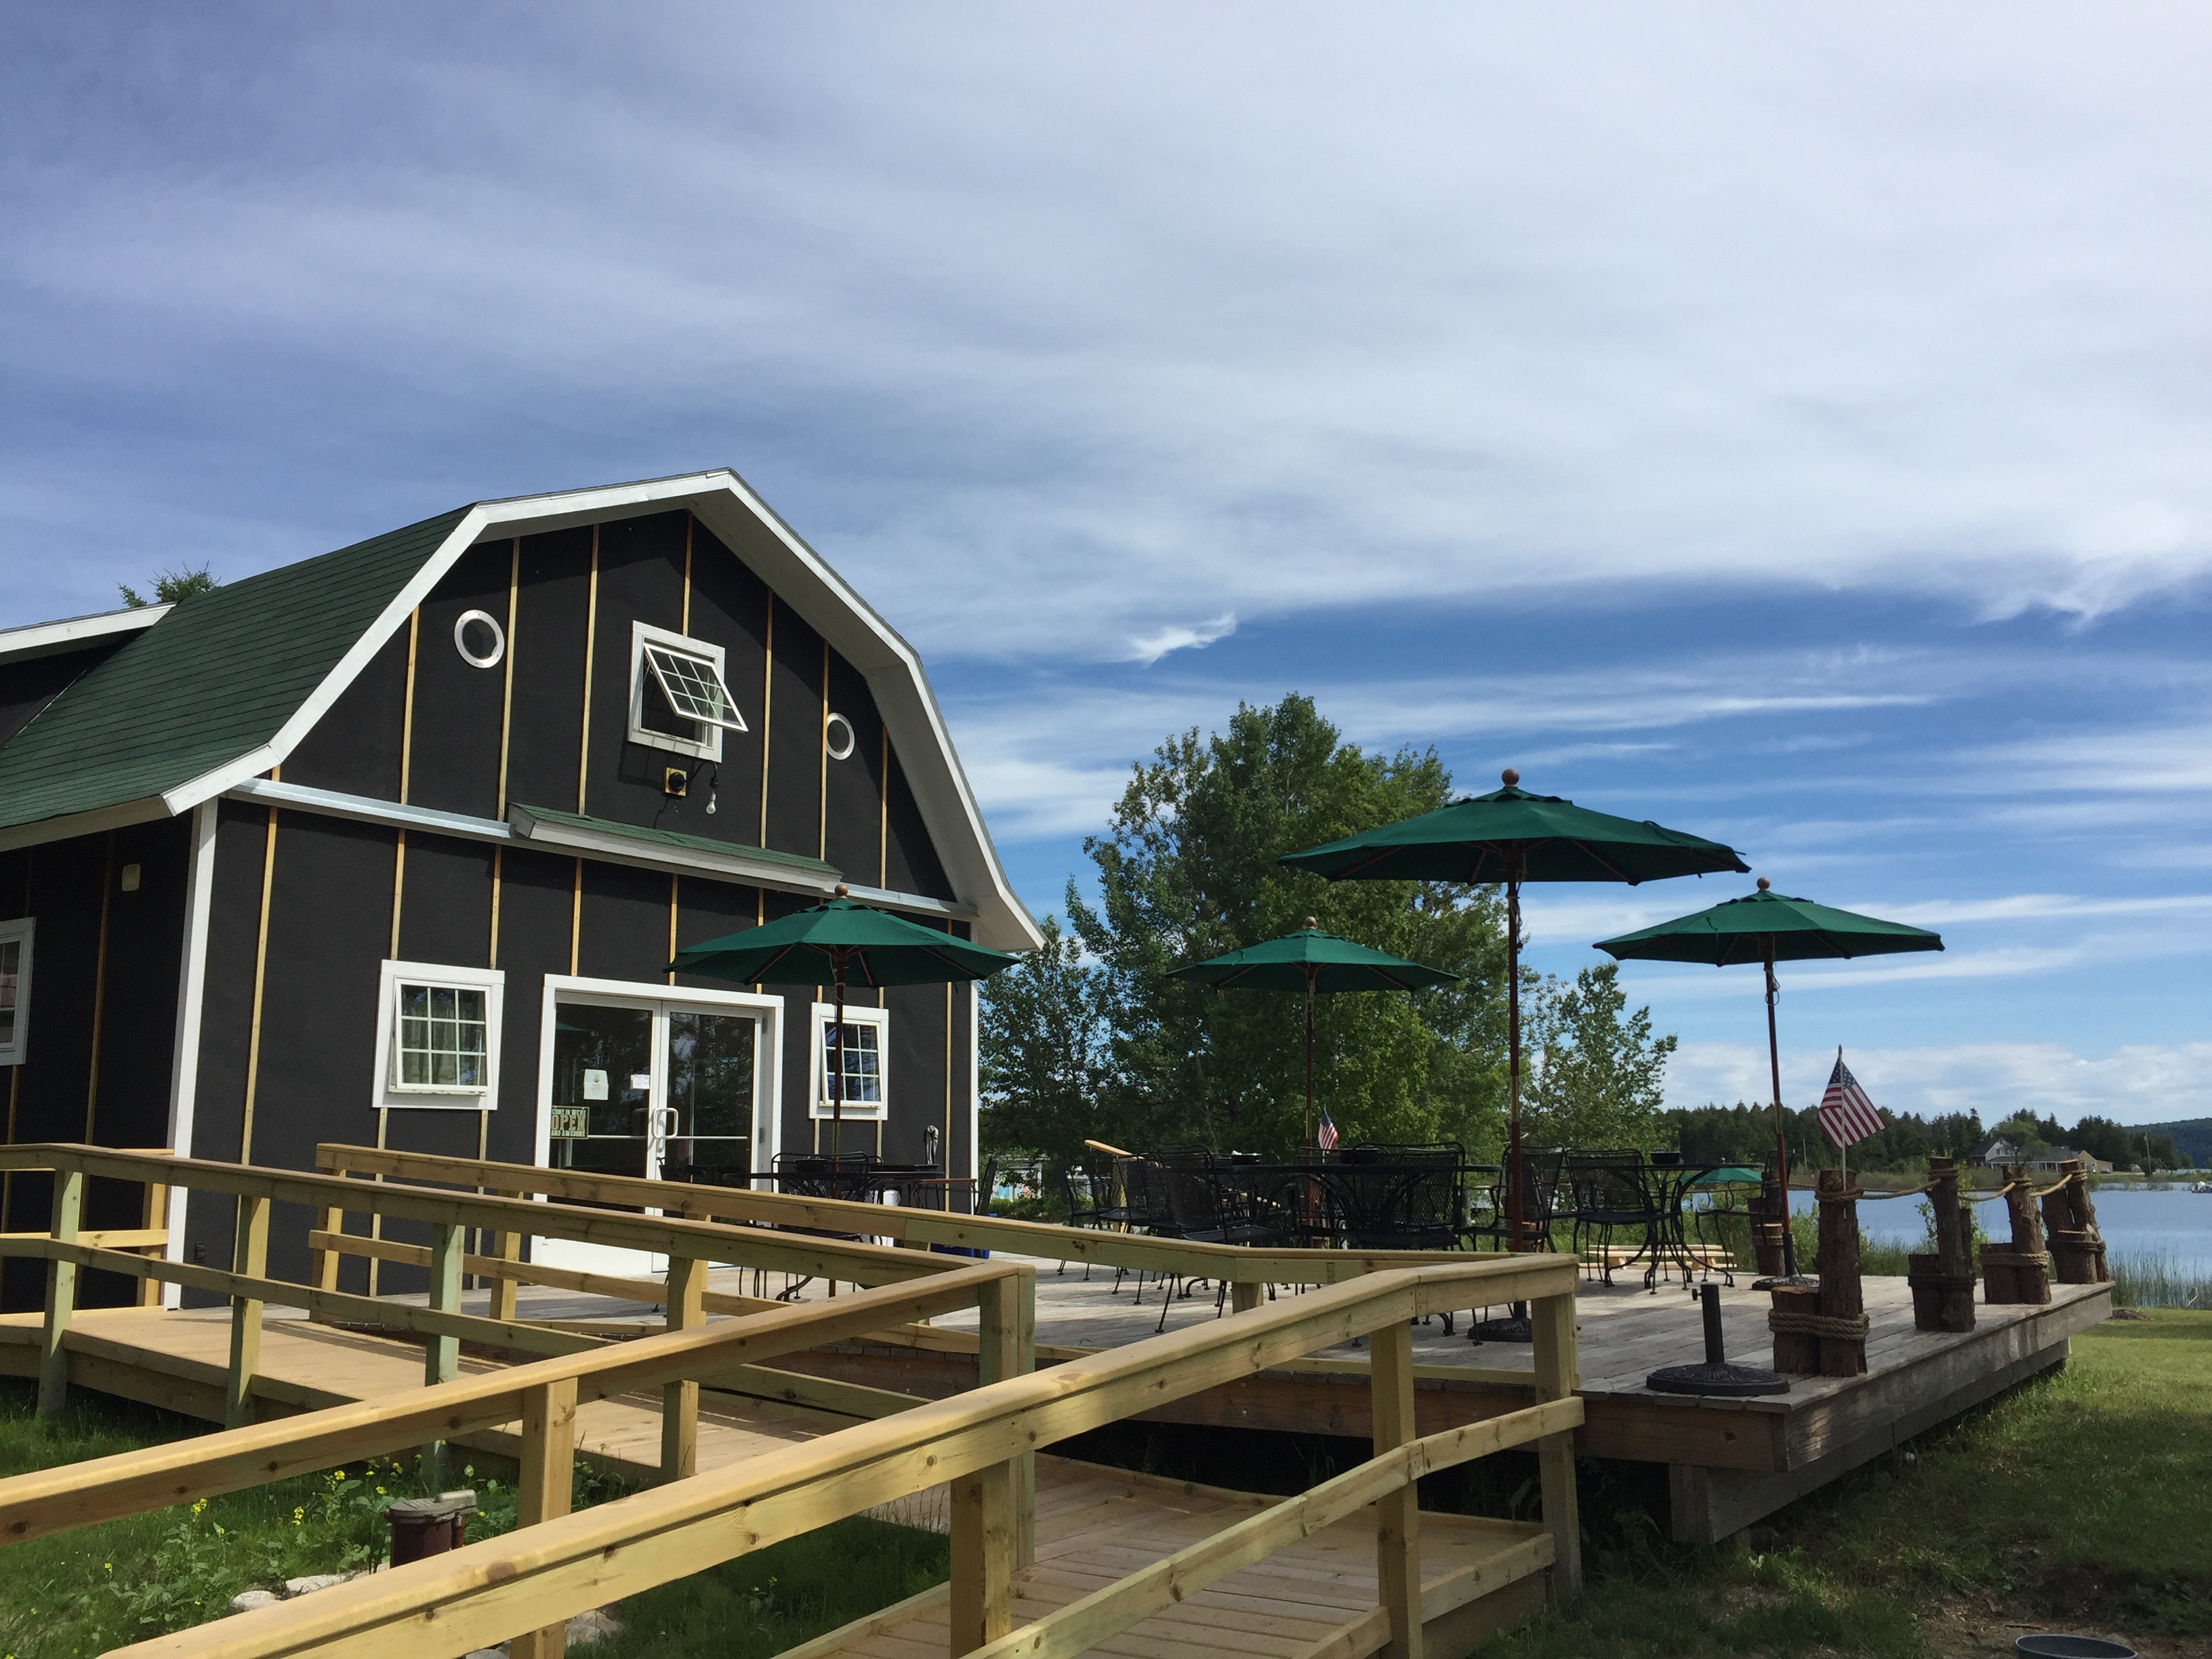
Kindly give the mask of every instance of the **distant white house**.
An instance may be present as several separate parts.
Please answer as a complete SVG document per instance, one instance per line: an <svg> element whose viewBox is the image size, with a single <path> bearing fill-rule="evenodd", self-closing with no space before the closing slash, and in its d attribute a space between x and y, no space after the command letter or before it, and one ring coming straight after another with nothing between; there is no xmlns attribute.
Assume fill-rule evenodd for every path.
<svg viewBox="0 0 2212 1659"><path fill-rule="evenodd" d="M2038 1172L2057 1173L2064 1162L2079 1158L2087 1173L2111 1173L2116 1166L2086 1152L2061 1146L2031 1153L2003 1137L1990 1137L1969 1152L1966 1161L1970 1168L1996 1168L2009 1164L2023 1165Z"/></svg>

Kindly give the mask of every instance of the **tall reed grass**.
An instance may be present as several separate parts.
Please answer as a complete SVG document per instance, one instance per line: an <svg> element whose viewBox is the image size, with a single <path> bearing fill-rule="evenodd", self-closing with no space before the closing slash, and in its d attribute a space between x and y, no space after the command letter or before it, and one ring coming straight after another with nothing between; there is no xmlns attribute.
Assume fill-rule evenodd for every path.
<svg viewBox="0 0 2212 1659"><path fill-rule="evenodd" d="M2164 1249L2148 1249L2108 1253L2107 1261L2113 1277L2115 1305L2131 1308L2212 1309L2212 1279L2201 1264L2192 1264Z"/></svg>

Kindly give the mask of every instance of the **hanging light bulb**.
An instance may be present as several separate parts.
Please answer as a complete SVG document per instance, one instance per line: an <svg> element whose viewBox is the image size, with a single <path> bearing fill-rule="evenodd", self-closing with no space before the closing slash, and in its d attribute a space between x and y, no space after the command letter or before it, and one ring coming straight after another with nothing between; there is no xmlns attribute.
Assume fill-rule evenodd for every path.
<svg viewBox="0 0 2212 1659"><path fill-rule="evenodd" d="M714 815L716 809L715 791L711 787L709 795L705 809L706 814L709 816Z"/></svg>

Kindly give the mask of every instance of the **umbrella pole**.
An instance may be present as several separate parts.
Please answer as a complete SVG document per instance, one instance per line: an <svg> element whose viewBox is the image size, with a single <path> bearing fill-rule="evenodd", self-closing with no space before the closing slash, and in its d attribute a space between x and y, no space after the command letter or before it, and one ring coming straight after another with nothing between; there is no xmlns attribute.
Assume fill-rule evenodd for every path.
<svg viewBox="0 0 2212 1659"><path fill-rule="evenodd" d="M1798 1277L1790 1207L1789 1168L1784 1129L1784 1109L1778 1066L1778 1047L1775 1012L1778 993L1772 941L1770 938L1765 955L1765 1001L1770 1046L1770 1066L1775 1115L1777 1168L1780 1188L1781 1222L1785 1276L1791 1279Z"/></svg>
<svg viewBox="0 0 2212 1659"><path fill-rule="evenodd" d="M1317 969L1308 964L1306 970L1308 996L1305 1009L1305 1142L1309 1163L1312 1162L1314 1109L1313 1054L1316 990Z"/></svg>
<svg viewBox="0 0 2212 1659"><path fill-rule="evenodd" d="M1512 1230L1510 1249L1518 1253L1527 1249L1524 1230L1524 1178L1521 1127L1521 1024L1518 965L1520 919L1520 880L1516 872L1508 879L1509 967L1509 1043L1510 1222Z"/></svg>
<svg viewBox="0 0 2212 1659"><path fill-rule="evenodd" d="M836 1060L832 1089L833 1109L833 1162L842 1155L842 1108L844 1094L846 1060L842 1029L845 1018L845 959L840 951L833 958L833 979L836 1012L833 1030L833 1047Z"/></svg>

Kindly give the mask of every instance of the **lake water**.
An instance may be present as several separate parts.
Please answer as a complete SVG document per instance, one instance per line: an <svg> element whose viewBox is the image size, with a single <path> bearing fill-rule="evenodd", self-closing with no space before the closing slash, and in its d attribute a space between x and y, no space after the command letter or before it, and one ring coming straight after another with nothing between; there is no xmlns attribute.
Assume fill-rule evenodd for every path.
<svg viewBox="0 0 2212 1659"><path fill-rule="evenodd" d="M2176 1189L2161 1192L2107 1187L2093 1194L2100 1231L2111 1254L2160 1253L2172 1259L2179 1271L2212 1278L2212 1195ZM1926 1235L1919 1208L1923 1198L1904 1198L1861 1203L1858 1211L1861 1230L1869 1241L1919 1247ZM1979 1206L1984 1230L2002 1241L2010 1236L2003 1204L1994 1201ZM1810 1213L1815 1206L1813 1193L1792 1189L1793 1213Z"/></svg>

